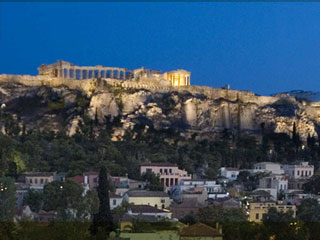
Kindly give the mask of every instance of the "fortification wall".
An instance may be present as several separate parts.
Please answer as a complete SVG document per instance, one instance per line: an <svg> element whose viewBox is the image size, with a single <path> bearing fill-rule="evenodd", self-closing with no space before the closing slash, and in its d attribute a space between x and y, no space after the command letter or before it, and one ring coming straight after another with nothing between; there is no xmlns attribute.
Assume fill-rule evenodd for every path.
<svg viewBox="0 0 320 240"><path fill-rule="evenodd" d="M40 75L36 76L25 75L0 74L0 82L13 82L29 86L41 86L43 85L56 87L63 85L74 89L78 89L83 91L89 95L95 90L98 85L100 89L107 85L116 86L126 89L145 89L154 92L168 92L173 91L182 92L187 91L193 94L202 94L210 99L217 99L221 98L228 99L231 101L236 101L239 99L245 102L250 102L259 104L268 104L272 103L279 98L272 97L256 96L253 92L247 91L242 91L218 88L199 86L178 86L180 87L167 86L156 81L149 80L151 81L122 80L109 78L97 79L92 79L78 80L45 76Z"/></svg>
<svg viewBox="0 0 320 240"><path fill-rule="evenodd" d="M80 80L82 81L76 80L59 78L55 78L48 76L43 76L37 75L39 76L23 75L1 74L0 77L0 82L10 82L22 84L28 86L51 86L55 87L64 85L74 89L78 89L87 92L85 93L90 93L91 90L93 86L93 81L88 79L89 80Z"/></svg>

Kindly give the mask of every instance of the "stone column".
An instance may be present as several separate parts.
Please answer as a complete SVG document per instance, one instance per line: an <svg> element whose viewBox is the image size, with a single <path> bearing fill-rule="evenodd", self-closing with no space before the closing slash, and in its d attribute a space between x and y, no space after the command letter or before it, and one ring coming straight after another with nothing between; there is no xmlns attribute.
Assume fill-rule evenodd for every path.
<svg viewBox="0 0 320 240"><path fill-rule="evenodd" d="M69 73L70 73L70 69L68 68L66 68L66 78L70 78Z"/></svg>
<svg viewBox="0 0 320 240"><path fill-rule="evenodd" d="M110 78L114 78L113 70L110 70Z"/></svg>
<svg viewBox="0 0 320 240"><path fill-rule="evenodd" d="M75 79L76 81L77 77L76 74L77 76L77 69L75 67L73 71L74 75L73 73L73 79Z"/></svg>
<svg viewBox="0 0 320 240"><path fill-rule="evenodd" d="M83 78L83 69L81 67L79 74L79 80L82 80Z"/></svg>
<svg viewBox="0 0 320 240"><path fill-rule="evenodd" d="M101 69L98 69L97 76L97 78L101 78Z"/></svg>

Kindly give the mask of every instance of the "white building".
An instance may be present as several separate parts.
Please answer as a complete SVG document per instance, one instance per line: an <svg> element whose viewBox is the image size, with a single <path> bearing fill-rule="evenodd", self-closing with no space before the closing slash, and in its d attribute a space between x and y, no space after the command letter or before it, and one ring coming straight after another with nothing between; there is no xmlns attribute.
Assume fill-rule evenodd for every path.
<svg viewBox="0 0 320 240"><path fill-rule="evenodd" d="M239 169L235 168L232 168L222 167L220 169L219 168L220 176L224 177L228 180L226 181L229 182L237 180L237 178L239 174Z"/></svg>
<svg viewBox="0 0 320 240"><path fill-rule="evenodd" d="M308 162L302 162L298 164L288 165L283 165L283 170L284 168L285 173L289 174L291 178L296 179L304 179L312 177L314 174L314 166L309 164Z"/></svg>
<svg viewBox="0 0 320 240"><path fill-rule="evenodd" d="M215 198L213 199L219 198L223 198L228 196L228 193L227 193L222 185L217 183L213 180L181 180L179 186L181 190L181 192L186 192L191 191L195 189L205 188L208 194L208 198Z"/></svg>
<svg viewBox="0 0 320 240"><path fill-rule="evenodd" d="M270 173L275 174L284 174L284 171L281 164L277 163L269 162L262 162L254 164L254 169L252 171L253 173L262 172Z"/></svg>
<svg viewBox="0 0 320 240"><path fill-rule="evenodd" d="M271 174L273 175L269 176L263 178L259 180L259 190L263 190L269 192L273 197L276 201L278 198L280 193L282 192L286 192L288 188L288 180L286 176L285 175L281 175Z"/></svg>
<svg viewBox="0 0 320 240"><path fill-rule="evenodd" d="M121 206L121 205L123 201L123 197L114 193L110 192L109 194L109 198L110 208L111 210L117 207Z"/></svg>

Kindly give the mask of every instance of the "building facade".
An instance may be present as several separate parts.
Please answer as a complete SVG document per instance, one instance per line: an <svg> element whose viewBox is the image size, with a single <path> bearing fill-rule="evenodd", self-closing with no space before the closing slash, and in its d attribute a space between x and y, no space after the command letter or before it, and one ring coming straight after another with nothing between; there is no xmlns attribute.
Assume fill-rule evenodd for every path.
<svg viewBox="0 0 320 240"><path fill-rule="evenodd" d="M290 209L293 213L293 216L295 219L296 215L296 206L294 205L290 205L278 204L275 202L272 201L268 202L251 202L248 209L249 215L248 214L249 221L256 222L261 222L263 218L264 215L267 214L270 208L276 208L277 211L285 213L289 211Z"/></svg>
<svg viewBox="0 0 320 240"><path fill-rule="evenodd" d="M124 194L124 200L135 205L147 205L155 207L161 209L170 207L171 201L167 193L158 191L135 190L131 190Z"/></svg>
<svg viewBox="0 0 320 240"><path fill-rule="evenodd" d="M31 189L37 189L42 190L45 185L49 183L54 181L55 172L34 172L32 173L26 173L25 176L25 183L29 185Z"/></svg>
<svg viewBox="0 0 320 240"><path fill-rule="evenodd" d="M281 164L277 163L269 162L262 162L254 164L254 166L253 173L262 172L270 173L275 174L283 174L284 172L284 171Z"/></svg>
<svg viewBox="0 0 320 240"><path fill-rule="evenodd" d="M164 73L164 75L163 75L166 80L170 81L172 86L186 86L190 85L190 79L191 73L185 70L181 69L173 71Z"/></svg>
<svg viewBox="0 0 320 240"><path fill-rule="evenodd" d="M299 162L301 163L290 165L283 165L283 170L284 168L285 173L289 174L292 179L306 179L312 177L314 174L314 166L309 164L308 162Z"/></svg>
<svg viewBox="0 0 320 240"><path fill-rule="evenodd" d="M146 79L165 80L171 83L172 86L189 86L191 73L185 70L180 69L168 72L162 74L161 71L142 68L131 70L126 68L112 67L106 67L101 65L93 66L81 66L75 65L69 62L59 60L55 63L47 65L48 64L42 64L38 69L39 75L59 78L79 80L99 78L106 78L124 80L133 80Z"/></svg>
<svg viewBox="0 0 320 240"><path fill-rule="evenodd" d="M239 174L239 169L235 168L231 168L223 167L219 169L220 175L221 176L225 178L226 178L227 182L229 182L237 180L237 178Z"/></svg>
<svg viewBox="0 0 320 240"><path fill-rule="evenodd" d="M144 173L151 172L160 177L160 180L163 185L168 189L172 186L178 185L181 180L190 180L192 176L187 171L179 169L177 165L176 164L166 163L147 163L140 165L140 174L143 175Z"/></svg>

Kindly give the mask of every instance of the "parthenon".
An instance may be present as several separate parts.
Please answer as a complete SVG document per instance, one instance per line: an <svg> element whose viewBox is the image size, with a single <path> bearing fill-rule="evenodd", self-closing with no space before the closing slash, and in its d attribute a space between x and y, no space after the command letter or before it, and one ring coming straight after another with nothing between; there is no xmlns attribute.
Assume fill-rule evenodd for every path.
<svg viewBox="0 0 320 240"><path fill-rule="evenodd" d="M106 67L101 65L95 66L78 66L68 62L59 60L58 62L49 65L43 64L38 68L39 75L43 75L60 78L78 80L90 79L99 78L107 78L123 80L138 80L142 78L153 80L151 79L165 80L169 81L172 86L186 86L190 85L190 72L183 70L177 70L161 74L161 71L147 69L143 68L132 70L126 68L110 67Z"/></svg>

